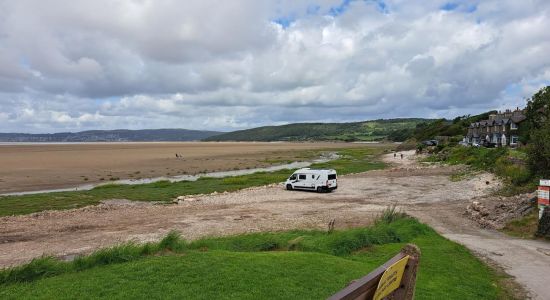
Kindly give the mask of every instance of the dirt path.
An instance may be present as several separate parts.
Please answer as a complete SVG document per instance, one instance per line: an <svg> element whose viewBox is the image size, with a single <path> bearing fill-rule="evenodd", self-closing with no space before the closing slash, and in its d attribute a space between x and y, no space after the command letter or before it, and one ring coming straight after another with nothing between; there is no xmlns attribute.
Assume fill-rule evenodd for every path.
<svg viewBox="0 0 550 300"><path fill-rule="evenodd" d="M468 180L452 182L449 175L456 172L456 168L437 166L419 166L413 158L414 154L406 151L404 159L394 159L392 153L384 158L395 164L395 168L340 177L338 190L328 194L322 194L284 190L280 185L254 188L232 193L224 193L198 197L193 201L170 205L157 205L119 200L113 200L98 206L72 210L44 212L32 215L0 218L0 267L20 264L45 253L61 257L69 257L128 240L141 241L157 240L171 230L179 230L185 238L192 239L209 235L223 235L248 232L302 228L326 228L327 223L334 217L338 228L368 225L379 212L390 204L397 204L407 212L430 224L447 237L465 245L480 255L496 262L531 291L534 298L542 299L542 295L550 295L550 286L542 283L550 271L550 244L515 239L503 236L497 232L482 230L462 215L465 206L473 198L489 194L499 183L489 174L480 174Z"/></svg>
<svg viewBox="0 0 550 300"><path fill-rule="evenodd" d="M474 222L464 217L463 213L470 200L450 200L433 203L422 203L405 209L408 213L429 224L445 237L467 247L478 256L491 264L495 264L505 272L514 277L518 283L522 285L533 299L547 299L550 294L550 286L548 282L548 274L550 274L550 243L542 241L529 240L514 238L497 231L482 229ZM386 156L386 160L400 165L400 160L394 160L393 157ZM404 165L411 166L406 163Z"/></svg>

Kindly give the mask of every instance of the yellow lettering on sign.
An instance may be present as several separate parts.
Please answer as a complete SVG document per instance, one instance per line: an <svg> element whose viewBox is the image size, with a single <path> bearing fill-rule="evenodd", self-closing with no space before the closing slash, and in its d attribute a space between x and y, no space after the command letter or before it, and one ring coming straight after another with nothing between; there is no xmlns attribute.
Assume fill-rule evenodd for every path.
<svg viewBox="0 0 550 300"><path fill-rule="evenodd" d="M373 300L379 300L387 296L395 290L400 286L405 267L410 256L406 256L389 267L383 274L378 284L378 286L373 298Z"/></svg>

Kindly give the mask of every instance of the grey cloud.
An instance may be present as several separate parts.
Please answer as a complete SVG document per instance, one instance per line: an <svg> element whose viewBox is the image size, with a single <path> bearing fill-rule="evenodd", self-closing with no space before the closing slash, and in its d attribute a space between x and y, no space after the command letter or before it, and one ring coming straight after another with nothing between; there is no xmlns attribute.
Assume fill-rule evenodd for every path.
<svg viewBox="0 0 550 300"><path fill-rule="evenodd" d="M313 1L147 1L0 1L0 131L25 130L29 131L98 128L180 127L226 129L298 121L347 121L381 117L448 116L464 112L478 112L505 104L520 105L523 97L550 80L550 32L550 5L545 1L468 1L455 11L441 11L444 1L386 1L387 11L382 12L371 2L353 1L345 12L337 16L325 14L331 7L340 5L340 1L317 1L319 12L312 14L306 13ZM297 18L287 29L271 21L277 17L292 16ZM510 94L506 88L517 84L522 94ZM472 13L462 7L477 7Z"/></svg>

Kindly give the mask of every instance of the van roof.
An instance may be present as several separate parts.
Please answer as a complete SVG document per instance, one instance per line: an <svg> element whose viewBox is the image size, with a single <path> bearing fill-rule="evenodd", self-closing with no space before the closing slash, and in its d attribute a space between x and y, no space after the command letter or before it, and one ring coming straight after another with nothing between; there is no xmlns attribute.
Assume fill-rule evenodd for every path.
<svg viewBox="0 0 550 300"><path fill-rule="evenodd" d="M297 170L296 169L295 173L300 172L306 172L310 171L321 172L330 172L328 173L335 172L333 173L337 172L333 169L320 169L306 168L302 168Z"/></svg>

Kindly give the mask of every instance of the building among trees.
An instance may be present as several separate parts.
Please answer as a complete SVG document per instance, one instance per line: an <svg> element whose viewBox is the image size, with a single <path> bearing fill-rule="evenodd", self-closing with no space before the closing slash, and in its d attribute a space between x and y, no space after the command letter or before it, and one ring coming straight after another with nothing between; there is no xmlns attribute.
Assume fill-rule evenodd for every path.
<svg viewBox="0 0 550 300"><path fill-rule="evenodd" d="M472 144L473 143L481 144L488 143L492 143L498 146L507 146L516 147L519 143L519 128L521 124L526 118L524 111L517 108L514 111L510 110L489 115L489 119L476 122L470 124L467 134L465 137L465 142Z"/></svg>

